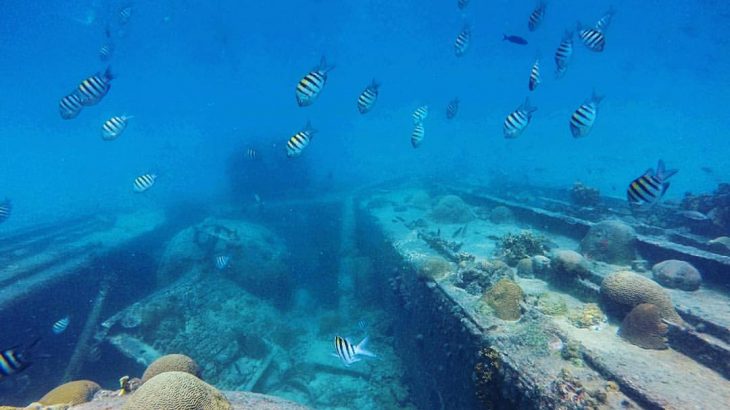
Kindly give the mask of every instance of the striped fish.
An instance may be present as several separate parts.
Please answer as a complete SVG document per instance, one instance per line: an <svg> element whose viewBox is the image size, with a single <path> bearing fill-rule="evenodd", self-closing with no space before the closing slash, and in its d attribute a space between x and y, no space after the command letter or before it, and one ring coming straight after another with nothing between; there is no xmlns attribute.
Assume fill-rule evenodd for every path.
<svg viewBox="0 0 730 410"><path fill-rule="evenodd" d="M428 108L427 104L422 106L418 107L414 112L412 116L414 123L415 124L423 123L423 122L428 116Z"/></svg>
<svg viewBox="0 0 730 410"><path fill-rule="evenodd" d="M471 38L471 30L469 25L465 25L462 30L457 36L454 43L455 56L459 57L463 56L467 50L470 44Z"/></svg>
<svg viewBox="0 0 730 410"><path fill-rule="evenodd" d="M102 45L99 50L99 57L102 62L106 62L110 60L112 57L114 51L114 47L113 43L109 42L107 42Z"/></svg>
<svg viewBox="0 0 730 410"><path fill-rule="evenodd" d="M368 341L368 337L366 337L357 345L352 344L348 339L335 335L334 342L335 351L334 356L339 357L345 366L349 366L352 364L361 360L363 356L372 357L377 357L376 355L365 349L365 347Z"/></svg>
<svg viewBox="0 0 730 410"><path fill-rule="evenodd" d="M447 119L452 119L457 115L459 107L460 101L458 98L455 98L449 102L446 109L446 115Z"/></svg>
<svg viewBox="0 0 730 410"><path fill-rule="evenodd" d="M314 135L317 131L310 126L312 125L308 122L304 128L300 131L293 135L287 142L287 156L291 158L299 156L302 152L310 143Z"/></svg>
<svg viewBox="0 0 730 410"><path fill-rule="evenodd" d="M70 319L69 316L65 316L57 321L52 325L52 332L56 335L58 335L62 333L66 330L70 323Z"/></svg>
<svg viewBox="0 0 730 410"><path fill-rule="evenodd" d="M634 207L645 205L652 206L659 202L668 189L670 184L667 180L679 170L674 169L666 171L664 162L659 160L656 171L650 168L643 174L631 182L627 190L627 199L630 205Z"/></svg>
<svg viewBox="0 0 730 410"><path fill-rule="evenodd" d="M462 10L466 8L468 6L469 2L469 0L457 0L457 7Z"/></svg>
<svg viewBox="0 0 730 410"><path fill-rule="evenodd" d="M132 14L132 10L133 10L131 5L125 5L119 9L118 15L119 17L119 21L120 25L126 25L129 21L131 18Z"/></svg>
<svg viewBox="0 0 730 410"><path fill-rule="evenodd" d="M579 138L588 135L594 124L596 119L598 106L603 97L598 95L594 92L591 98L587 100L575 110L570 119L570 129L574 138Z"/></svg>
<svg viewBox="0 0 730 410"><path fill-rule="evenodd" d="M296 87L296 96L297 102L300 107L311 105L321 92L327 80L327 73L332 70L335 66L328 66L325 57L323 56L318 67L315 68L303 77L298 83Z"/></svg>
<svg viewBox="0 0 730 410"><path fill-rule="evenodd" d="M535 60L535 61L531 68L529 77L528 88L530 91L534 91L541 82L540 68L539 63L539 58Z"/></svg>
<svg viewBox="0 0 730 410"><path fill-rule="evenodd" d="M573 31L565 33L561 42L555 53L554 57L556 65L556 77L559 78L563 76L566 71L571 57L573 53Z"/></svg>
<svg viewBox="0 0 730 410"><path fill-rule="evenodd" d="M425 129L422 123L417 123L414 127L411 136L411 143L414 148L418 148L422 143L423 139L425 135Z"/></svg>
<svg viewBox="0 0 730 410"><path fill-rule="evenodd" d="M155 183L157 175L148 173L135 178L133 183L133 187L134 191L139 193L144 192L151 188Z"/></svg>
<svg viewBox="0 0 730 410"><path fill-rule="evenodd" d="M612 6L596 23L594 27L597 31L605 32L609 27L615 14L615 10Z"/></svg>
<svg viewBox="0 0 730 410"><path fill-rule="evenodd" d="M128 120L132 118L132 116L121 115L123 116L114 116L109 119L103 123L102 128L102 139L105 141L110 141L114 140L120 136L125 130L128 124Z"/></svg>
<svg viewBox="0 0 730 410"><path fill-rule="evenodd" d="M601 31L594 28L587 27L583 27L579 22L577 27L579 35L584 45L590 50L596 52L601 52L604 50L606 41L604 35Z"/></svg>
<svg viewBox="0 0 730 410"><path fill-rule="evenodd" d="M226 268L228 266L230 259L230 257L225 255L220 255L215 258L215 265L218 270L222 270Z"/></svg>
<svg viewBox="0 0 730 410"><path fill-rule="evenodd" d="M76 117L81 111L83 107L82 101L77 93L72 93L62 98L59 103L59 111L61 118L66 119L72 119Z"/></svg>
<svg viewBox="0 0 730 410"><path fill-rule="evenodd" d="M113 76L109 67L103 74L98 73L82 81L78 87L78 94L81 99L82 104L88 106L96 104L106 95L110 88Z"/></svg>
<svg viewBox="0 0 730 410"><path fill-rule="evenodd" d="M10 217L12 210L12 204L10 200L6 198L4 201L0 202L0 223L1 223L5 221Z"/></svg>
<svg viewBox="0 0 730 410"><path fill-rule="evenodd" d="M529 16L528 21L528 29L532 32L536 30L542 22L544 18L545 14L546 4L544 1L540 1L536 7Z"/></svg>
<svg viewBox="0 0 730 410"><path fill-rule="evenodd" d="M380 84L373 80L369 86L365 88L359 96L357 102L357 106L358 110L361 114L365 114L371 110L378 98L379 88Z"/></svg>
<svg viewBox="0 0 730 410"><path fill-rule="evenodd" d="M503 126L503 133L505 138L509 139L513 139L518 137L522 134L529 124L533 113L538 108L530 106L529 98L527 98L524 103L506 117Z"/></svg>
<svg viewBox="0 0 730 410"><path fill-rule="evenodd" d="M250 160L256 160L258 156L257 150L254 148L249 147L246 151L246 158Z"/></svg>
<svg viewBox="0 0 730 410"><path fill-rule="evenodd" d="M32 364L30 361L30 351L40 340L40 338L34 341L25 348L21 347L20 345L11 347L11 348L0 351L0 381L5 378L21 372L26 369Z"/></svg>

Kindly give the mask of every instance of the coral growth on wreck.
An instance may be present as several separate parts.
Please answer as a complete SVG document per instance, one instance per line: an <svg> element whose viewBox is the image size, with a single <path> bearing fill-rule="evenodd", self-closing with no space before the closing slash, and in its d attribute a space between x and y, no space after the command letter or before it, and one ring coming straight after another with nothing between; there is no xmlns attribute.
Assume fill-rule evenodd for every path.
<svg viewBox="0 0 730 410"><path fill-rule="evenodd" d="M687 262L678 260L667 260L656 264L652 268L653 276L656 281L665 287L679 289L687 291L693 291L698 290L702 281L702 277L699 271L694 266Z"/></svg>
<svg viewBox="0 0 730 410"><path fill-rule="evenodd" d="M666 349L667 347L665 335L668 330L668 326L662 322L659 310L654 304L638 304L624 319L618 333L622 338L637 346L647 349Z"/></svg>
<svg viewBox="0 0 730 410"><path fill-rule="evenodd" d="M475 218L473 213L469 206L459 197L455 195L446 195L439 199L439 200L431 212L431 218L435 221L441 223L465 223L471 221Z"/></svg>
<svg viewBox="0 0 730 410"><path fill-rule="evenodd" d="M137 390L123 406L123 410L177 409L184 410L233 410L232 406L221 392L189 373L172 371L159 374L146 382Z"/></svg>
<svg viewBox="0 0 730 410"><path fill-rule="evenodd" d="M551 316L558 316L565 315L568 311L565 299L561 296L551 292L545 292L538 295L536 303L537 303L537 309L544 314Z"/></svg>
<svg viewBox="0 0 730 410"><path fill-rule="evenodd" d="M511 266L516 265L518 261L525 258L532 257L536 255L543 255L546 251L546 239L540 235L534 233L530 231L521 231L519 234L509 233L500 238L498 247L499 251L498 256L503 259Z"/></svg>
<svg viewBox="0 0 730 410"><path fill-rule="evenodd" d="M416 271L419 276L424 279L437 281L445 278L450 274L455 271L455 267L448 261L442 257L438 256L428 256L416 262Z"/></svg>
<svg viewBox="0 0 730 410"><path fill-rule="evenodd" d="M578 328L593 328L607 321L607 318L598 305L594 303L586 303L580 308L573 310L571 310L568 316L571 323Z"/></svg>
<svg viewBox="0 0 730 410"><path fill-rule="evenodd" d="M38 402L43 405L47 406L64 404L67 405L75 405L87 402L91 400L96 392L102 389L97 383L89 380L77 380L62 384L45 394Z"/></svg>
<svg viewBox="0 0 730 410"><path fill-rule="evenodd" d="M144 383L157 375L165 372L176 371L189 373L197 377L200 377L201 370L199 365L191 358L185 355L179 354L167 354L169 355L162 356L150 364L145 371L142 378L142 382Z"/></svg>
<svg viewBox="0 0 730 410"><path fill-rule="evenodd" d="M580 206L592 207L598 205L600 201L600 192L598 189L590 187L578 181L576 181L573 186L570 190L570 198L573 203Z"/></svg>
<svg viewBox="0 0 730 410"><path fill-rule="evenodd" d="M590 259L615 264L629 265L635 258L635 252L636 234L633 228L623 222L614 220L600 222L592 226L586 235L582 240L580 245L581 253Z"/></svg>
<svg viewBox="0 0 730 410"><path fill-rule="evenodd" d="M670 297L664 289L658 284L650 279L629 271L622 271L610 274L603 281L601 285L601 293L603 297L610 305L619 309L623 314L638 305L644 303L649 303L655 305L658 309L662 318L674 323L681 324L683 321L676 312Z"/></svg>
<svg viewBox="0 0 730 410"><path fill-rule="evenodd" d="M509 223L513 222L515 218L514 214L511 209L504 206L497 206L491 210L489 214L489 219L492 223L497 224L502 224Z"/></svg>
<svg viewBox="0 0 730 410"><path fill-rule="evenodd" d="M512 321L519 320L521 316L521 311L520 304L524 297L524 293L518 284L511 280L507 279L501 279L484 294L482 298L483 302L492 308L499 319Z"/></svg>
<svg viewBox="0 0 730 410"><path fill-rule="evenodd" d="M580 253L570 250L560 249L554 251L552 255L551 264L552 269L556 276L562 279L569 280L580 278L584 278L590 273L590 267L588 262Z"/></svg>

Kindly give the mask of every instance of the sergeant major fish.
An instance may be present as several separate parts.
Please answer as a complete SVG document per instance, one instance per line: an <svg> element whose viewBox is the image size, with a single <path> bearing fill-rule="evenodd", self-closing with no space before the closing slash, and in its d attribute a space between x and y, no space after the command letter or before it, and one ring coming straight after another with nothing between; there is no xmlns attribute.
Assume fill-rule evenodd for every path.
<svg viewBox="0 0 730 410"><path fill-rule="evenodd" d="M102 128L102 139L105 141L111 141L119 137L125 130L128 124L128 120L132 118L132 116L121 115L123 116L114 116L109 119L103 123Z"/></svg>
<svg viewBox="0 0 730 410"><path fill-rule="evenodd" d="M523 104L519 106L516 110L506 116L503 126L503 133L505 138L509 139L513 139L518 137L522 134L531 121L532 113L538 109L530 105L529 98L526 98Z"/></svg>
<svg viewBox="0 0 730 410"><path fill-rule="evenodd" d="M68 315L64 317L53 323L52 328L52 332L56 335L58 335L62 333L66 330L70 323L70 319Z"/></svg>
<svg viewBox="0 0 730 410"><path fill-rule="evenodd" d="M630 205L635 206L647 205L652 206L659 202L670 186L668 179L675 174L678 170L674 169L666 171L664 162L659 160L656 171L650 168L639 177L633 180L630 184L627 190L627 198Z"/></svg>
<svg viewBox="0 0 730 410"><path fill-rule="evenodd" d="M79 85L77 91L83 105L88 106L97 104L106 95L110 88L112 79L114 78L109 67L108 67L103 74L99 73L93 75L82 81Z"/></svg>
<svg viewBox="0 0 730 410"><path fill-rule="evenodd" d="M594 27L595 29L604 33L609 27L615 14L615 9L611 6L608 11L597 21Z"/></svg>
<svg viewBox="0 0 730 410"><path fill-rule="evenodd" d="M83 105L81 99L76 92L75 92L62 98L59 103L59 110L60 116L64 119L72 119L78 116L82 109Z"/></svg>
<svg viewBox="0 0 730 410"><path fill-rule="evenodd" d="M8 200L7 197L4 201L0 202L0 223L4 222L5 221L10 217L12 210L12 203L9 198Z"/></svg>
<svg viewBox="0 0 730 410"><path fill-rule="evenodd" d="M364 89L361 93L358 98L357 105L358 110L361 114L365 114L371 110L377 100L379 92L379 88L380 84L373 80L369 86Z"/></svg>
<svg viewBox="0 0 730 410"><path fill-rule="evenodd" d="M218 270L222 270L226 268L228 265L230 261L230 257L226 255L220 255L215 258L215 265Z"/></svg>
<svg viewBox="0 0 730 410"><path fill-rule="evenodd" d="M296 87L296 97L298 105L302 107L311 105L321 92L326 82L328 72L335 68L333 66L329 66L326 61L325 57L323 56L318 67L315 68L305 75L298 83Z"/></svg>
<svg viewBox="0 0 730 410"><path fill-rule="evenodd" d="M529 31L534 32L539 26L542 22L544 18L545 14L546 4L544 1L540 1L534 10L530 13L528 21L528 27Z"/></svg>
<svg viewBox="0 0 730 410"><path fill-rule="evenodd" d="M530 91L534 91L541 82L540 67L539 63L539 59L540 58L536 59L531 68L529 77L528 88Z"/></svg>
<svg viewBox="0 0 730 410"><path fill-rule="evenodd" d="M368 337L365 337L361 342L356 345L352 344L348 339L339 336L335 336L334 341L334 345L336 353L332 353L335 357L339 357L345 365L349 367L352 364L362 360L362 357L377 357L376 355L365 349L365 347L368 341Z"/></svg>
<svg viewBox="0 0 730 410"><path fill-rule="evenodd" d="M471 30L469 25L465 25L462 30L457 36L454 42L454 46L455 56L459 57L463 56L466 52L470 44L471 38Z"/></svg>
<svg viewBox="0 0 730 410"><path fill-rule="evenodd" d="M585 27L578 23L577 27L579 35L584 45L590 50L596 52L601 52L604 50L606 42L603 32L594 28L589 27Z"/></svg>
<svg viewBox="0 0 730 410"><path fill-rule="evenodd" d="M565 33L561 42L555 53L554 57L556 65L556 77L558 78L562 77L567 69L570 59L573 53L573 33L574 32L570 31Z"/></svg>
<svg viewBox="0 0 730 410"><path fill-rule="evenodd" d="M424 120L428 117L428 113L429 109L427 105L423 105L423 106L418 107L414 112L412 116L414 123L414 124L418 124L423 123Z"/></svg>
<svg viewBox="0 0 730 410"><path fill-rule="evenodd" d="M425 129L422 123L416 123L411 135L411 144L413 148L419 148L422 143L423 139L425 136Z"/></svg>
<svg viewBox="0 0 730 410"><path fill-rule="evenodd" d="M602 101L603 97L598 95L594 92L591 98L587 100L575 110L571 117L569 122L571 133L574 138L579 138L588 135L594 125L597 115L598 104Z"/></svg>
<svg viewBox="0 0 730 410"><path fill-rule="evenodd" d="M0 381L5 378L12 376L19 373L28 368L32 364L31 359L31 351L40 340L39 338L30 343L26 348L19 345L0 351Z"/></svg>
<svg viewBox="0 0 730 410"><path fill-rule="evenodd" d="M299 156L302 152L310 143L314 135L317 131L313 128L312 128L310 123L308 122L304 128L292 136L287 142L287 156L291 158Z"/></svg>
<svg viewBox="0 0 730 410"><path fill-rule="evenodd" d="M446 110L446 118L448 119L452 119L457 115L459 108L460 100L457 98L453 98L448 104Z"/></svg>
<svg viewBox="0 0 730 410"><path fill-rule="evenodd" d="M151 188L155 183L158 175L148 173L135 178L133 183L133 187L134 191L139 193L144 192Z"/></svg>

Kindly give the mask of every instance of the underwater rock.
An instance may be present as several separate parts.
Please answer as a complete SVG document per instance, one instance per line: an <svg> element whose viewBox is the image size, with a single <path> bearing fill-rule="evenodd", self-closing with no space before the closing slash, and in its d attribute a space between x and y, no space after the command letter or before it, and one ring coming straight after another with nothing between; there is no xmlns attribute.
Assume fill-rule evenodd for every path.
<svg viewBox="0 0 730 410"><path fill-rule="evenodd" d="M503 320L515 321L520 319L521 315L520 303L523 299L524 293L518 284L511 280L507 279L501 279L483 295L482 300L488 305L493 308L497 317Z"/></svg>
<svg viewBox="0 0 730 410"><path fill-rule="evenodd" d="M581 251L587 258L609 263L629 265L635 258L635 254L636 234L633 228L623 222L615 220L603 221L593 225L581 242Z"/></svg>
<svg viewBox="0 0 730 410"><path fill-rule="evenodd" d="M527 278L534 278L533 263L533 258L524 258L519 260L516 267L517 273L520 277Z"/></svg>
<svg viewBox="0 0 730 410"><path fill-rule="evenodd" d="M586 303L581 308L570 311L569 318L570 322L575 326L579 328L594 328L599 326L607 321L607 317L597 304L593 303Z"/></svg>
<svg viewBox="0 0 730 410"><path fill-rule="evenodd" d="M514 221L515 219L513 211L511 209L504 206L497 206L491 210L489 215L489 219L492 223L497 224L501 224L510 223Z"/></svg>
<svg viewBox="0 0 730 410"><path fill-rule="evenodd" d="M588 261L579 253L571 250L559 249L552 253L551 265L557 276L568 280L584 278L590 273L590 267Z"/></svg>
<svg viewBox="0 0 730 410"><path fill-rule="evenodd" d="M557 294L550 292L546 292L538 295L537 302L537 309L544 314L551 316L561 316L567 313L568 310L565 299L561 296Z"/></svg>
<svg viewBox="0 0 730 410"><path fill-rule="evenodd" d="M688 262L677 260L667 260L654 265L652 269L654 279L660 284L666 287L688 291L694 291L699 289L702 279L700 272Z"/></svg>
<svg viewBox="0 0 730 410"><path fill-rule="evenodd" d="M183 410L233 410L232 406L225 396L212 386L189 373L173 371L159 374L146 382L139 388L123 406L123 410L177 409Z"/></svg>
<svg viewBox="0 0 730 410"><path fill-rule="evenodd" d="M585 185L580 182L575 182L573 186L570 191L570 197L572 202L577 205L587 207L592 207L598 205L600 201L600 192L599 190Z"/></svg>
<svg viewBox="0 0 730 410"><path fill-rule="evenodd" d="M172 371L185 372L200 378L201 368L193 359L185 355L179 354L169 354L159 358L149 365L145 371L142 378L142 383L146 382L155 376L162 373Z"/></svg>
<svg viewBox="0 0 730 410"><path fill-rule="evenodd" d="M716 250L721 252L725 252L730 251L730 237L725 236L721 236L707 242L709 246Z"/></svg>
<svg viewBox="0 0 730 410"><path fill-rule="evenodd" d="M546 242L545 238L530 231L521 231L519 234L509 233L500 238L499 249L499 257L505 260L508 265L512 266L516 265L519 260L538 255L544 255L546 248Z"/></svg>
<svg viewBox="0 0 730 410"><path fill-rule="evenodd" d="M662 318L677 324L683 324L683 321L674 308L673 304L670 297L664 289L657 283L650 279L629 271L622 271L613 273L605 277L601 285L601 294L608 303L619 310L622 316L628 311L640 304L647 303L656 305L660 313Z"/></svg>
<svg viewBox="0 0 730 410"><path fill-rule="evenodd" d="M637 346L647 349L666 349L667 347L665 336L668 330L668 326L662 322L659 310L656 305L644 303L636 306L631 311L624 319L618 333L622 338Z"/></svg>
<svg viewBox="0 0 730 410"><path fill-rule="evenodd" d="M97 383L89 380L78 380L63 384L46 393L38 402L46 406L63 404L68 405L76 405L90 401L101 388Z"/></svg>
<svg viewBox="0 0 730 410"><path fill-rule="evenodd" d="M472 221L475 217L469 206L459 197L455 195L446 195L441 198L431 212L431 218L435 221L441 223L464 223Z"/></svg>

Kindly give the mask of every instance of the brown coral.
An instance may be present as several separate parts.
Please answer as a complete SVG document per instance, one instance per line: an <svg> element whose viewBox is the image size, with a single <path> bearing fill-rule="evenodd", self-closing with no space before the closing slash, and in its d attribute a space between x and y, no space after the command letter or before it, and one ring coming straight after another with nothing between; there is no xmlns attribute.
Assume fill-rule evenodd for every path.
<svg viewBox="0 0 730 410"><path fill-rule="evenodd" d="M636 233L632 227L620 221L609 220L600 222L592 226L581 242L581 251L587 258L609 263L629 265L635 258L635 251Z"/></svg>
<svg viewBox="0 0 730 410"><path fill-rule="evenodd" d="M652 304L643 303L638 305L625 317L619 330L619 335L626 340L633 344L646 349L665 349L667 348L665 335L669 327L662 322L658 307Z"/></svg>
<svg viewBox="0 0 730 410"><path fill-rule="evenodd" d="M139 410L162 409L187 410L233 410L232 406L225 396L212 386L204 382L198 378L186 372L170 371L155 376L142 385L123 406L121 410Z"/></svg>
<svg viewBox="0 0 730 410"><path fill-rule="evenodd" d="M689 291L694 291L700 288L702 278L700 272L694 266L687 262L679 260L666 260L653 266L652 270L654 279L659 283L669 288L674 288Z"/></svg>
<svg viewBox="0 0 730 410"><path fill-rule="evenodd" d="M632 272L628 271L622 271L608 275L603 281L601 285L601 293L608 302L627 311L642 303L649 303L655 305L658 309L662 318L680 325L683 321L676 312L674 308L670 297L662 287L654 281Z"/></svg>
<svg viewBox="0 0 730 410"><path fill-rule="evenodd" d="M75 405L87 402L91 400L96 392L98 392L101 388L97 383L87 380L78 380L63 384L46 393L38 402L46 406L60 404L66 404Z"/></svg>
<svg viewBox="0 0 730 410"><path fill-rule="evenodd" d="M482 298L485 303L494 309L496 316L503 320L519 320L521 316L520 302L523 300L524 294L522 290L518 284L511 280L504 278L500 280L485 293Z"/></svg>
<svg viewBox="0 0 730 410"><path fill-rule="evenodd" d="M418 264L417 273L421 278L439 281L447 276L452 272L456 270L454 266L442 257L435 256L431 256L424 259Z"/></svg>
<svg viewBox="0 0 730 410"><path fill-rule="evenodd" d="M142 378L142 383L146 382L155 376L161 373L175 371L188 373L198 377L201 369L195 361L186 355L178 354L171 354L162 356L149 365L145 371Z"/></svg>
<svg viewBox="0 0 730 410"><path fill-rule="evenodd" d="M434 221L444 223L463 223L468 222L474 219L474 214L462 199L454 195L446 195L440 199L430 215Z"/></svg>
<svg viewBox="0 0 730 410"><path fill-rule="evenodd" d="M587 260L580 254L574 251L562 249L554 252L551 263L555 273L562 277L573 279L574 278L583 278L591 271Z"/></svg>

